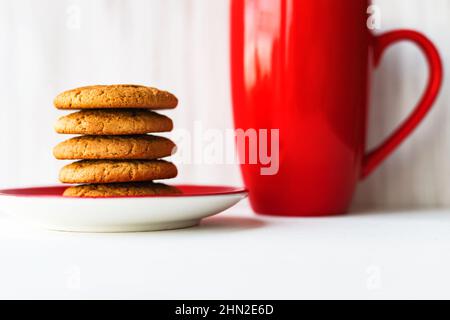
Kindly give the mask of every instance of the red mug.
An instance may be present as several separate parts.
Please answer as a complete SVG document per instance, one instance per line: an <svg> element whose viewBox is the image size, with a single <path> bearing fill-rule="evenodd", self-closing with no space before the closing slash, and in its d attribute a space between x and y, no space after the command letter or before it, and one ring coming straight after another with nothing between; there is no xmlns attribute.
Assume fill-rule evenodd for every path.
<svg viewBox="0 0 450 320"><path fill-rule="evenodd" d="M343 214L348 210L358 181L367 177L409 136L430 110L439 92L442 80L442 62L433 43L420 33L409 30L398 30L375 36L367 28L369 0L338 1L330 0L231 0L231 71L235 126L240 129L279 129L279 169L276 175L261 175L262 164L243 163L241 167L245 184L250 192L250 202L256 213L281 216L321 216ZM369 84L372 69L377 66L384 51L391 45L405 40L413 42L421 49L427 59L430 71L429 81L424 94L411 116L378 148L366 154L366 142Z"/></svg>

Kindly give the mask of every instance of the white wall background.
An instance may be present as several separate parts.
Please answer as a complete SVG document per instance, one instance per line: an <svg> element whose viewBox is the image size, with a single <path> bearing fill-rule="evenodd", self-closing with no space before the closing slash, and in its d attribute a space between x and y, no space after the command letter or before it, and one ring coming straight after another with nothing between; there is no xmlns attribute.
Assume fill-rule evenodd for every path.
<svg viewBox="0 0 450 320"><path fill-rule="evenodd" d="M64 114L53 109L52 100L59 91L86 84L109 83L140 83L152 85L173 91L181 100L180 108L167 114L174 118L176 127L192 130L195 120L202 121L204 126L223 130L232 126L229 77L228 0L0 0L0 185L27 185L57 182L57 170L63 164L53 159L51 152L52 146L65 138L53 133L52 126L57 117ZM446 82L434 111L417 133L369 179L360 186L354 203L359 206L450 206L450 133L449 88ZM416 48L409 44L401 44L389 51L374 78L369 145L374 146L406 116L418 99L427 78L425 61ZM422 31L438 44L446 66L449 62L450 46L450 0L376 0L382 12L381 32L395 28L412 28ZM182 165L178 181L202 183L241 184L238 168L230 165Z"/></svg>

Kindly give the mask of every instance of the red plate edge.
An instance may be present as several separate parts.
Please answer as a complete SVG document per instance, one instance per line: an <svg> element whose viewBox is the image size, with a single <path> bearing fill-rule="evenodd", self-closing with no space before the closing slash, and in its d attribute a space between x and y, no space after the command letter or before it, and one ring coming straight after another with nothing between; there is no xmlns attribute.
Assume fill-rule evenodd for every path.
<svg viewBox="0 0 450 320"><path fill-rule="evenodd" d="M248 190L242 187L224 186L202 185L172 185L178 188L183 192L182 194L172 195L135 196L115 197L63 197L70 199L115 199L138 198L155 198L162 197L166 198L175 197L210 196L240 194L247 194ZM63 198L62 194L66 188L70 187L70 185L64 186L58 185L60 186L44 186L6 189L0 189L0 196L29 197L35 197L39 198L43 197L52 198Z"/></svg>

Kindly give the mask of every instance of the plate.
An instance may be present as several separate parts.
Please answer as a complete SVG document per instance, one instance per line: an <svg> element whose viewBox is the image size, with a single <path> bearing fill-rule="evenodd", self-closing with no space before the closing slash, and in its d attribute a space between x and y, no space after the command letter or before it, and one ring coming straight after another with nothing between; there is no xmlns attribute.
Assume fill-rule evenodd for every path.
<svg viewBox="0 0 450 320"><path fill-rule="evenodd" d="M247 196L247 191L242 188L223 186L176 185L184 194L165 196L117 197L103 198L75 198L63 197L62 195L67 186L38 187L0 190L0 211L19 219L44 228L52 230L75 232L137 232L178 229L192 227L198 225L202 219L219 213L233 206Z"/></svg>

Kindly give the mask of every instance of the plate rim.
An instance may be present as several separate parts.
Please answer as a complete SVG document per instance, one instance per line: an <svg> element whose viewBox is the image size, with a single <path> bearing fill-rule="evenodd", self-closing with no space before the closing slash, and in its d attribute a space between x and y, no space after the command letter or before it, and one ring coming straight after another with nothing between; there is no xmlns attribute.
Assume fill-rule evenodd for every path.
<svg viewBox="0 0 450 320"><path fill-rule="evenodd" d="M68 188L73 185L39 185L22 187L6 188L0 188L0 197L29 198L43 198L75 200L89 200L96 199L94 200L109 199L144 199L167 198L177 198L200 197L218 196L237 195L248 196L249 192L247 188L225 185L194 184L174 184L171 186L180 187L202 187L223 188L230 189L230 191L219 191L195 194L180 194L158 195L127 196L91 197L65 197L61 195L41 194L34 195L28 194L23 194L5 193L8 192L30 189L35 189Z"/></svg>

